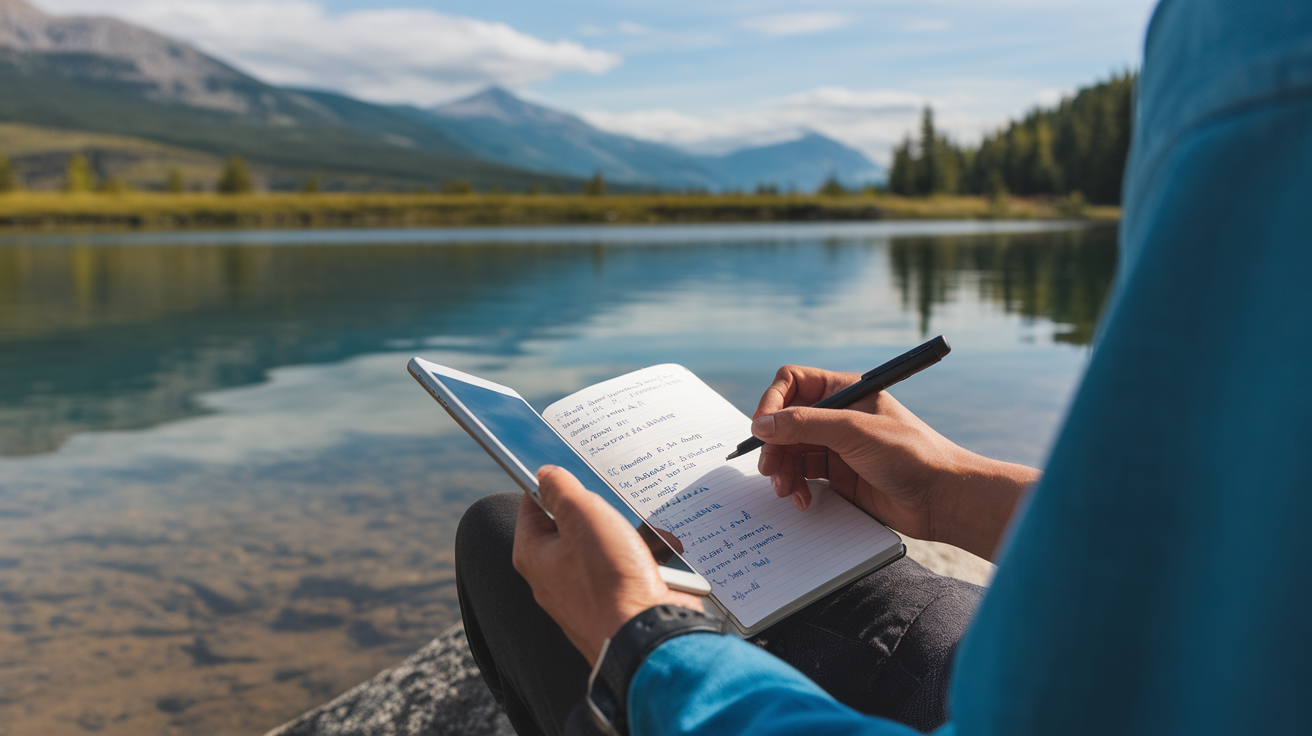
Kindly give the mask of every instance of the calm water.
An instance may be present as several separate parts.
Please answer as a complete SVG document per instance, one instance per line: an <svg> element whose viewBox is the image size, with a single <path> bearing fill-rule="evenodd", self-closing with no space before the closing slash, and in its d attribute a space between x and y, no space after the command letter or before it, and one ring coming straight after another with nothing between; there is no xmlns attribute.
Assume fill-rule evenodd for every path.
<svg viewBox="0 0 1312 736"><path fill-rule="evenodd" d="M863 371L934 334L947 334L954 354L893 392L907 405L957 442L995 457L1040 464L1087 357L1087 344L1115 267L1115 232L1013 223L872 223L834 225L134 235L0 239L0 734L117 733L260 733L395 662L458 619L450 549L458 515L476 497L514 487L406 374L405 361L415 354L514 386L539 408L587 384L660 361L683 363L748 413L778 365L789 362Z"/></svg>

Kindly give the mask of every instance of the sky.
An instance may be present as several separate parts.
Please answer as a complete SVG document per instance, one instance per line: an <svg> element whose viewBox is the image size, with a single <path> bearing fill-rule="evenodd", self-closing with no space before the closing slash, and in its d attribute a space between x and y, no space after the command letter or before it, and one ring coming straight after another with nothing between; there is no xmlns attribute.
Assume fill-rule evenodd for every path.
<svg viewBox="0 0 1312 736"><path fill-rule="evenodd" d="M766 0L744 1L650 0L296 0L30 0L48 13L115 16L181 40L273 84L333 90L375 102L432 106L498 84L532 101L578 114L602 129L709 153L786 140L813 129L861 150L877 163L888 165L890 148L916 127L921 106L932 105L939 126L966 144L1038 104L1049 104L1114 72L1137 68L1152 0Z"/></svg>

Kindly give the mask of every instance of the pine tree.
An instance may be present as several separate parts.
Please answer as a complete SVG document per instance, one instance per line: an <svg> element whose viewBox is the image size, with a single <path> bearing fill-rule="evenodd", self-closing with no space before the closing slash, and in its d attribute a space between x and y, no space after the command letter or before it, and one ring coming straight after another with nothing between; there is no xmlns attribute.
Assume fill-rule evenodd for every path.
<svg viewBox="0 0 1312 736"><path fill-rule="evenodd" d="M927 105L922 112L922 116L919 147L919 155L916 167L916 183L915 188L917 193L927 195L940 191L938 153L938 139L934 126L932 109Z"/></svg>
<svg viewBox="0 0 1312 736"><path fill-rule="evenodd" d="M589 196L602 196L606 194L606 184L602 172L599 170L594 173L593 177L583 184L582 189L583 194Z"/></svg>
<svg viewBox="0 0 1312 736"><path fill-rule="evenodd" d="M847 191L834 175L830 174L819 189L817 190L817 194L823 196L836 197L846 195Z"/></svg>
<svg viewBox="0 0 1312 736"><path fill-rule="evenodd" d="M72 193L93 191L95 184L95 176L85 156L78 152L71 157L66 167L65 183L63 187L64 191Z"/></svg>
<svg viewBox="0 0 1312 736"><path fill-rule="evenodd" d="M240 156L233 155L228 160L221 175L217 188L219 193L232 195L253 192L253 184L245 162Z"/></svg>
<svg viewBox="0 0 1312 736"><path fill-rule="evenodd" d="M17 191L21 189L21 184L13 168L12 163L8 156L0 154L0 193Z"/></svg>
<svg viewBox="0 0 1312 736"><path fill-rule="evenodd" d="M170 169L166 185L166 191L173 193L181 193L185 191L185 180L183 174L178 168L175 167Z"/></svg>
<svg viewBox="0 0 1312 736"><path fill-rule="evenodd" d="M935 130L932 110L927 107L922 113L919 138L914 147L910 138L894 148L889 180L891 191L911 196L938 193L984 194L996 199L1010 192L1022 195L1070 195L1078 190L1093 204L1119 204L1132 124L1130 114L1136 75L1127 72L1083 90L1050 109L1036 109L984 138L978 148L961 148Z"/></svg>
<svg viewBox="0 0 1312 736"><path fill-rule="evenodd" d="M905 196L913 196L917 193L916 184L915 162L911 153L911 142L909 136L899 145L895 147L892 164L889 175L889 188L893 193Z"/></svg>

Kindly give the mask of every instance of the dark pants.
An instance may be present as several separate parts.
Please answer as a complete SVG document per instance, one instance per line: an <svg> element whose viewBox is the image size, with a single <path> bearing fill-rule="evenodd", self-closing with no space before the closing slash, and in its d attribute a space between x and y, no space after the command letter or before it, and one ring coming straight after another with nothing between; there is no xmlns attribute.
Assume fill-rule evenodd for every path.
<svg viewBox="0 0 1312 736"><path fill-rule="evenodd" d="M798 612L754 637L752 641L792 665L843 703L861 712L897 720L925 732L946 722L948 676L953 653L983 593L983 588L931 572L905 557ZM473 504L461 520L456 541L456 571L460 605L470 647L488 685L520 736L572 733L590 726L580 706L589 672L588 663L534 600L529 586L511 565L512 545L520 493L506 493L487 497Z"/></svg>

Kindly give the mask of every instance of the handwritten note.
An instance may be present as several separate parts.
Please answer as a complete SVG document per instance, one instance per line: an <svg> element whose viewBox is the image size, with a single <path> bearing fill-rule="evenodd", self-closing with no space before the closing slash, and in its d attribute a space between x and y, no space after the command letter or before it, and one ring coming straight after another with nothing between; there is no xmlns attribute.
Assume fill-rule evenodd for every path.
<svg viewBox="0 0 1312 736"><path fill-rule="evenodd" d="M788 499L780 499L756 469L757 453L726 462L723 458L749 433L750 419L685 368L661 364L587 388L548 407L543 416L650 523L675 535L683 543L685 561L711 582L715 596L746 628L900 543L895 534L832 492L821 495L806 512L799 512Z"/></svg>

